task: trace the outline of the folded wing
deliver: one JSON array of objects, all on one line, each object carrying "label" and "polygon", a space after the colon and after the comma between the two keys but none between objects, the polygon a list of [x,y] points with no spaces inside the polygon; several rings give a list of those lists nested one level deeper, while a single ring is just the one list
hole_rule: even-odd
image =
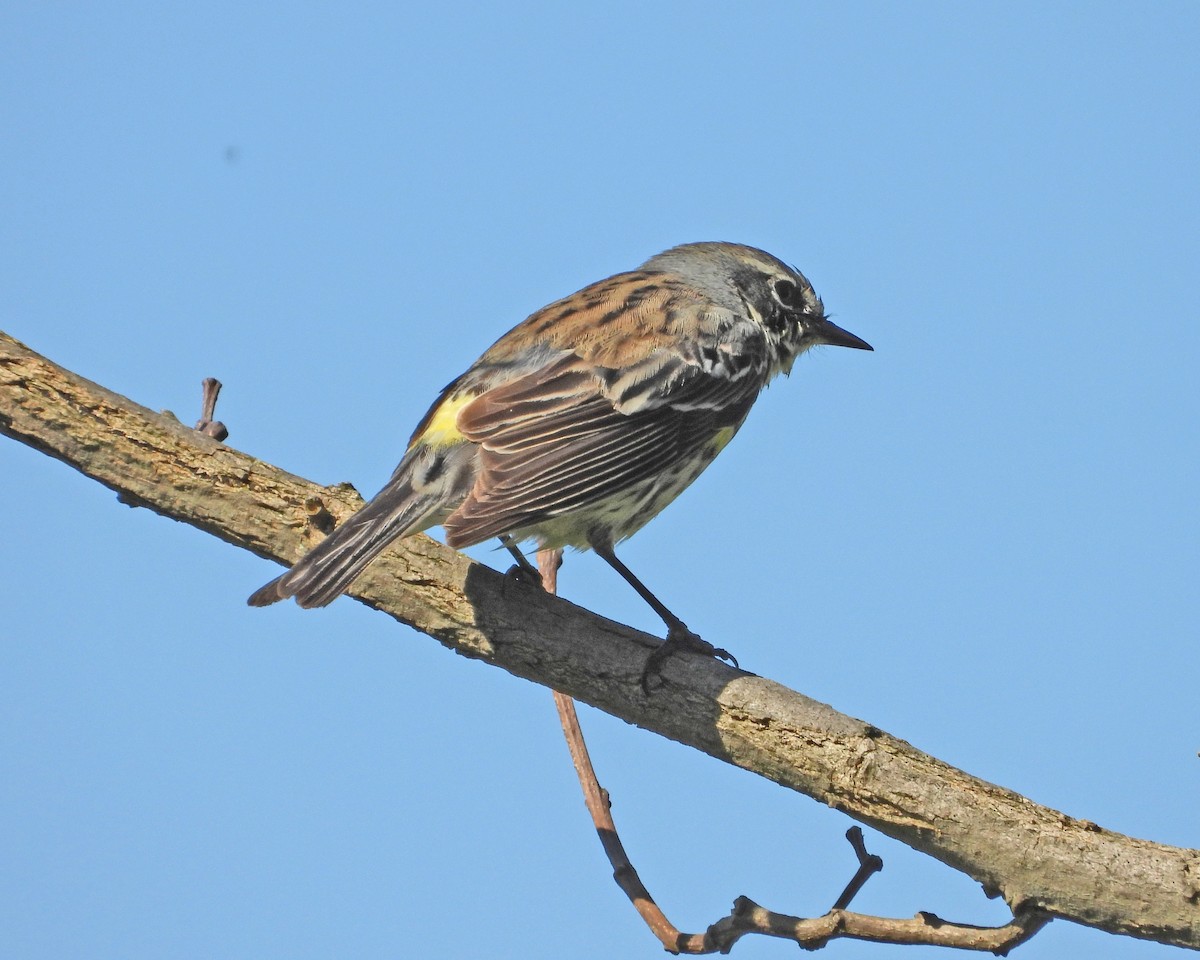
[{"label": "folded wing", "polygon": [[604,368],[569,352],[535,371],[486,391],[461,410],[456,425],[467,439],[479,444],[479,473],[471,494],[445,522],[448,542],[459,547],[529,527],[614,497],[676,463],[715,455],[714,443],[727,429],[741,424],[765,381],[764,364],[754,363],[755,353],[742,342],[733,349],[720,349],[720,343],[690,355],[680,348],[658,347],[635,362],[616,368]]}]

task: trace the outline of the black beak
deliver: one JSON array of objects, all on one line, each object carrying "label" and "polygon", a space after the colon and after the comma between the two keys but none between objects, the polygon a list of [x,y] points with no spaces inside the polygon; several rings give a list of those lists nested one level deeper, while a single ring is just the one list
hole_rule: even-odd
[{"label": "black beak", "polygon": [[873,347],[862,339],[836,325],[826,318],[822,317],[807,324],[809,334],[816,339],[819,343],[864,350],[873,351]]}]

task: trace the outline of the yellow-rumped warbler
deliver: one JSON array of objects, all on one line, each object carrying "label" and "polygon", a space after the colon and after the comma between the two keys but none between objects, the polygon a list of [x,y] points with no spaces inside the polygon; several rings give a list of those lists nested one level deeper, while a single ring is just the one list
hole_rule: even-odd
[{"label": "yellow-rumped warbler", "polygon": [[635,533],[692,483],[737,432],[762,388],[777,374],[789,372],[797,355],[817,344],[872,349],[865,341],[831,323],[807,278],[764,251],[742,245],[712,242],[681,245],[651,258],[637,270],[612,276],[539,310],[499,339],[461,376],[446,387],[414,431],[404,458],[380,493],[281,576],[255,592],[247,602],[260,607],[291,596],[304,608],[333,602],[391,541],[442,524],[450,547],[464,547],[497,536],[520,558],[514,544],[533,539],[540,548],[591,548],[621,574],[656,611],[668,628],[667,641],[646,667],[651,670],[676,648],[723,654],[692,633],[613,554],[614,545]]}]

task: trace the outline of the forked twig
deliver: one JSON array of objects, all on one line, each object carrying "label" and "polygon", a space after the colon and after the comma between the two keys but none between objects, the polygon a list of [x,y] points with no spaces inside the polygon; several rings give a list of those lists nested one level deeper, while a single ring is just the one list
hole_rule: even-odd
[{"label": "forked twig", "polygon": [[[1036,934],[1052,918],[1038,910],[1023,911],[1002,927],[983,927],[947,922],[926,911],[911,919],[884,918],[845,910],[867,881],[884,866],[881,858],[867,851],[860,827],[851,827],[846,834],[860,866],[828,913],[816,918],[800,918],[767,910],[748,898],[738,896],[729,915],[710,925],[704,933],[682,933],[665,915],[641,881],[620,840],[612,815],[609,793],[598,783],[582,733],[573,699],[554,690],[555,703],[587,807],[618,883],[641,917],[669,953],[697,955],[728,952],[741,937],[751,933],[792,940],[805,949],[818,950],[832,940],[841,937],[891,943],[949,946],[1003,955]],[[562,561],[562,550],[544,550],[536,555],[543,588],[550,593],[557,593],[557,573]]]},{"label": "forked twig", "polygon": [[858,869],[830,910],[845,910],[870,877],[883,869],[883,861],[878,855],[870,854],[866,849],[861,827],[853,826],[847,830],[846,835],[859,861]]}]

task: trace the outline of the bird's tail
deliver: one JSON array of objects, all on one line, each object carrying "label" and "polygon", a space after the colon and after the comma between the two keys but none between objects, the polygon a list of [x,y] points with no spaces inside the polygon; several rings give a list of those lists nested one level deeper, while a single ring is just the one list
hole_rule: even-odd
[{"label": "bird's tail", "polygon": [[378,495],[302,558],[287,572],[263,586],[249,597],[247,603],[252,606],[265,606],[293,596],[299,605],[306,608],[328,605],[348,588],[370,562],[393,541],[433,525],[445,502],[445,489],[414,490],[412,470],[405,470],[403,465]]}]

